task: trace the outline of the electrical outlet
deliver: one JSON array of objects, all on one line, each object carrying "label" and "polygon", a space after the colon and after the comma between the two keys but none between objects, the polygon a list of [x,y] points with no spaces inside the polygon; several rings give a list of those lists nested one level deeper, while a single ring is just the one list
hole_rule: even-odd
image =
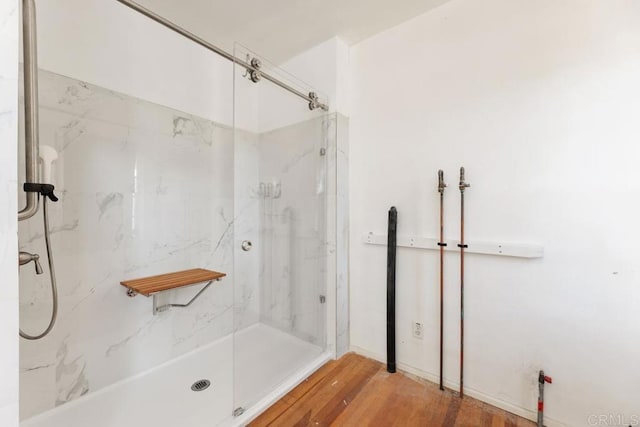
[{"label": "electrical outlet", "polygon": [[423,324],[419,322],[415,321],[412,324],[413,337],[418,339],[422,339],[423,337]]}]

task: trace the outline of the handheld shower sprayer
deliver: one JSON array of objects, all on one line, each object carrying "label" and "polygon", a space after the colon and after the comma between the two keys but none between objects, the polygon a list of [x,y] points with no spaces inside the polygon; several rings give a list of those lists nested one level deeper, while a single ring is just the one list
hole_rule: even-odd
[{"label": "handheld shower sprayer", "polygon": [[[39,197],[43,197],[43,211],[44,233],[48,262],[52,295],[52,311],[49,324],[43,332],[37,335],[30,335],[20,330],[20,336],[29,340],[36,340],[44,337],[52,330],[57,317],[58,299],[53,259],[50,241],[50,233],[48,219],[48,199],[54,202],[58,200],[54,193],[55,187],[51,184],[39,180],[39,170],[38,166],[39,156],[43,161],[43,176],[49,183],[51,179],[51,164],[57,157],[57,153],[52,147],[40,146],[39,142],[38,91],[37,38],[36,25],[36,9],[35,0],[22,0],[23,79],[24,85],[24,120],[25,136],[24,141],[25,163],[25,182],[23,188],[26,194],[26,206],[17,212],[18,221],[24,221],[36,215],[39,209]],[[33,261],[36,268],[36,273],[41,275],[42,271],[39,261],[39,255],[20,252],[19,257],[19,266]]]},{"label": "handheld shower sprayer", "polygon": [[58,159],[58,152],[52,147],[48,145],[40,145],[39,152],[40,162],[42,166],[40,182],[44,184],[53,184],[52,175],[52,167],[53,163]]},{"label": "handheld shower sprayer", "polygon": [[[43,145],[39,147],[39,157],[42,168],[41,173],[41,178],[39,183],[24,183],[24,190],[28,192],[36,193],[43,198],[43,212],[44,234],[50,278],[52,297],[52,311],[50,320],[48,325],[44,331],[37,335],[31,335],[24,332],[20,328],[20,336],[25,339],[32,340],[36,340],[45,337],[52,330],[57,318],[58,304],[58,299],[57,286],[53,259],[53,255],[51,247],[48,211],[48,200],[55,202],[59,200],[54,193],[55,186],[52,183],[52,164],[58,157],[58,152],[51,146]],[[39,261],[40,255],[21,251],[19,254],[19,265],[21,266],[29,263],[33,261],[35,266],[36,274],[43,274],[43,270]]]}]

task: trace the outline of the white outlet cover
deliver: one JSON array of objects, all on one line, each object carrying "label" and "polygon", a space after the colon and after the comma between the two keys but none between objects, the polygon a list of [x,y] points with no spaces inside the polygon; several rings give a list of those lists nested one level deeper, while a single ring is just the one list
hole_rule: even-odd
[{"label": "white outlet cover", "polygon": [[413,337],[418,339],[422,339],[423,337],[424,328],[423,323],[416,321],[415,320],[412,324],[412,329]]}]

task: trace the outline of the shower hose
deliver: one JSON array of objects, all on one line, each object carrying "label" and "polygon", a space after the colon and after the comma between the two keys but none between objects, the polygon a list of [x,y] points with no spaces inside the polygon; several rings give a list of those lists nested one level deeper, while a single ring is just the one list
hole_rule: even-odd
[{"label": "shower hose", "polygon": [[50,234],[47,205],[47,197],[43,197],[43,212],[44,232],[47,255],[48,263],[50,274],[50,278],[52,297],[52,312],[49,324],[47,328],[43,332],[38,335],[30,335],[24,332],[20,328],[20,336],[25,339],[30,340],[37,340],[42,338],[49,334],[53,327],[56,321],[58,308],[58,297],[52,252],[50,242]]}]

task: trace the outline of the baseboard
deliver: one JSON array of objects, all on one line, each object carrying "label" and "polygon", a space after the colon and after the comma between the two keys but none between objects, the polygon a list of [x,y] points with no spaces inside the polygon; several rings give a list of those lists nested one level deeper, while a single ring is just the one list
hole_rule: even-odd
[{"label": "baseboard", "polygon": [[[535,422],[537,421],[537,412],[503,400],[495,398],[480,391],[465,387],[465,394],[478,400],[511,413]],[[423,370],[401,362],[396,362],[397,369],[419,377],[431,382],[435,384],[439,384],[439,376],[435,374]],[[361,355],[367,357],[386,363],[386,356],[372,352],[361,347],[351,345],[349,350]],[[557,420],[545,416],[545,427],[568,427],[567,425]],[[458,383],[450,381],[445,381],[443,385],[456,391],[460,387]]]}]

